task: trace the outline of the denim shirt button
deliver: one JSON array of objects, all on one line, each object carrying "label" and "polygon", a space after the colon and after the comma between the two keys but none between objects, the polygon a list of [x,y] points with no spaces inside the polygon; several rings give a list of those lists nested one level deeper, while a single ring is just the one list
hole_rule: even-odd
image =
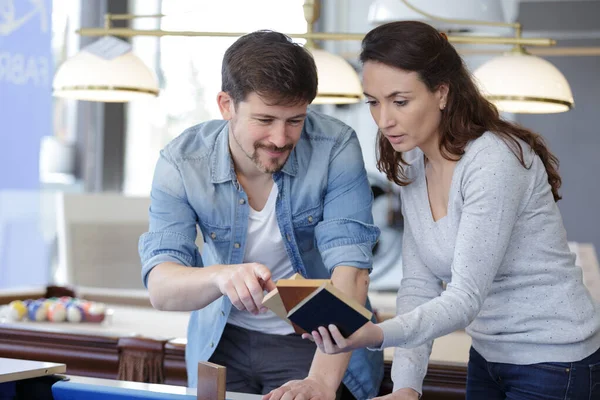
[{"label": "denim shirt button", "polygon": [[217,235],[216,237],[216,233],[212,232],[210,235],[210,236],[213,240],[216,239]]},{"label": "denim shirt button", "polygon": [[244,205],[245,203],[245,199],[241,198],[240,200],[239,198],[239,203],[240,205]]},{"label": "denim shirt button", "polygon": [[311,223],[313,222],[313,217],[312,216],[308,216],[308,222]]},{"label": "denim shirt button", "polygon": [[221,311],[221,315],[224,316],[225,316],[225,315],[224,311]]},{"label": "denim shirt button", "polygon": [[287,240],[291,242],[291,238],[290,234],[286,234],[286,236]]},{"label": "denim shirt button", "polygon": [[239,243],[235,243],[234,246],[236,249],[240,248],[240,244]]}]

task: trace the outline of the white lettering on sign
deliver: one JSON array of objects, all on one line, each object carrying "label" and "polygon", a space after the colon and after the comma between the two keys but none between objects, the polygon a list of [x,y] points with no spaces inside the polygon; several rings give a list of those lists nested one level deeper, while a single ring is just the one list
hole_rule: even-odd
[{"label": "white lettering on sign", "polygon": [[4,82],[16,85],[46,86],[50,83],[49,70],[49,63],[48,58],[43,56],[29,55],[18,53],[0,52],[0,82]]},{"label": "white lettering on sign", "polygon": [[45,0],[29,0],[30,5],[31,7],[28,13],[20,17],[17,17],[15,3],[14,5],[15,0],[0,0],[0,36],[7,36],[16,31],[35,16],[39,13],[40,19],[40,31],[44,33],[48,32],[48,15]]}]

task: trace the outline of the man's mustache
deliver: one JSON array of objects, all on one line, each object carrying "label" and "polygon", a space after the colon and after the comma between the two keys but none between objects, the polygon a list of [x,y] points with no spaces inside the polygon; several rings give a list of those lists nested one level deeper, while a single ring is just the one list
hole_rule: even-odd
[{"label": "man's mustache", "polygon": [[282,147],[272,146],[261,144],[255,144],[255,149],[263,148],[269,151],[276,152],[284,152],[290,150],[292,150],[293,146],[294,145],[287,145]]}]

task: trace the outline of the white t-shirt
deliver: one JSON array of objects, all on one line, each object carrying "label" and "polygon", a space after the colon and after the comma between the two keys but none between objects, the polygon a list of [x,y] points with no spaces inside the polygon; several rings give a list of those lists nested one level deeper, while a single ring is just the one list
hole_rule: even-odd
[{"label": "white t-shirt", "polygon": [[[292,265],[287,255],[277,221],[275,209],[278,190],[277,185],[273,184],[269,197],[262,211],[256,211],[250,207],[247,236],[244,258],[244,263],[254,262],[264,264],[271,272],[274,283],[279,279],[290,277],[294,272]],[[272,334],[286,335],[294,332],[293,327],[278,317],[270,310],[263,314],[254,315],[245,310],[240,312],[233,306],[227,322],[246,329]]]}]

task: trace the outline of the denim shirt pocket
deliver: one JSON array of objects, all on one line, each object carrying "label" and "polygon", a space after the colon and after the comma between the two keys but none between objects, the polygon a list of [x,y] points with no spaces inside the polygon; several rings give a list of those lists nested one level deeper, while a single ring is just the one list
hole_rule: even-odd
[{"label": "denim shirt pocket", "polygon": [[315,226],[322,220],[323,208],[321,204],[319,205],[298,213],[292,216],[292,222],[296,239],[296,241],[301,252],[307,252],[312,250],[315,246]]},{"label": "denim shirt pocket", "polygon": [[200,227],[203,235],[204,241],[208,246],[213,248],[215,252],[222,261],[223,262],[227,262],[231,244],[232,232],[231,227],[213,225],[205,222],[201,222]]}]

